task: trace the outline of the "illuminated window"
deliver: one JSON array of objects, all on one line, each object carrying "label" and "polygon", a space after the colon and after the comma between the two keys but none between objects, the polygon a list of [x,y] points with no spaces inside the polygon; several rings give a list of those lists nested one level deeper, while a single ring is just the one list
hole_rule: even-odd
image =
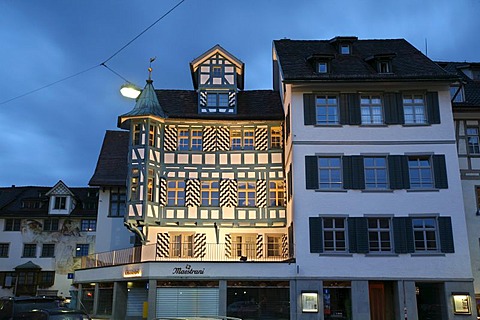
[{"label": "illuminated window", "polygon": [[271,133],[271,148],[274,149],[281,149],[283,145],[282,134],[282,128],[280,127],[272,127],[270,131]]},{"label": "illuminated window", "polygon": [[167,182],[167,202],[168,206],[184,206],[185,202],[185,181],[183,180],[171,180]]},{"label": "illuminated window", "polygon": [[76,257],[87,256],[89,253],[89,244],[77,244],[76,247]]},{"label": "illuminated window", "polygon": [[253,129],[232,129],[230,134],[231,142],[231,149],[234,150],[253,150],[254,148],[255,138],[254,139],[255,134]]},{"label": "illuminated window", "polygon": [[140,131],[141,127],[140,124],[135,124],[133,127],[132,140],[132,144],[135,145],[139,145],[140,143]]},{"label": "illuminated window", "polygon": [[154,190],[155,184],[154,171],[151,169],[148,170],[147,190],[147,200],[152,202],[154,199]]},{"label": "illuminated window", "polygon": [[267,237],[267,256],[270,257],[279,257],[281,256],[282,248],[282,236],[280,235],[270,235],[268,236]]},{"label": "illuminated window", "polygon": [[201,188],[202,206],[218,206],[219,204],[219,182],[217,181],[202,181],[201,184]]},{"label": "illuminated window", "polygon": [[87,232],[96,231],[96,220],[94,219],[83,219],[81,222],[81,231]]},{"label": "illuminated window", "polygon": [[139,170],[137,169],[132,169],[131,177],[130,192],[130,200],[133,201],[139,200],[139,192],[138,188],[139,178]]},{"label": "illuminated window", "polygon": [[155,146],[155,127],[152,125],[150,125],[149,128],[149,146]]},{"label": "illuminated window", "polygon": [[170,257],[189,258],[193,257],[193,234],[189,233],[183,233],[179,234],[171,234],[170,253]]},{"label": "illuminated window", "polygon": [[187,128],[183,129],[178,129],[178,150],[186,151],[191,150],[198,151],[202,150],[202,129],[198,128],[194,128],[190,129]]},{"label": "illuminated window", "polygon": [[256,234],[233,234],[232,237],[232,251],[235,257],[246,257],[252,259],[256,257]]},{"label": "illuminated window", "polygon": [[269,184],[269,194],[270,206],[285,206],[285,185],[283,181],[270,181]]},{"label": "illuminated window", "polygon": [[255,206],[256,182],[252,181],[250,182],[238,182],[238,206],[243,207],[251,207]]}]

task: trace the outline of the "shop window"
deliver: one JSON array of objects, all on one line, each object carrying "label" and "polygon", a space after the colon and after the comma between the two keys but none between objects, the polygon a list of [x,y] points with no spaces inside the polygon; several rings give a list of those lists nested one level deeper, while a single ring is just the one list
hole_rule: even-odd
[{"label": "shop window", "polygon": [[324,320],[331,320],[340,319],[351,320],[352,316],[351,287],[350,282],[342,281],[325,281],[323,285],[324,312]]}]

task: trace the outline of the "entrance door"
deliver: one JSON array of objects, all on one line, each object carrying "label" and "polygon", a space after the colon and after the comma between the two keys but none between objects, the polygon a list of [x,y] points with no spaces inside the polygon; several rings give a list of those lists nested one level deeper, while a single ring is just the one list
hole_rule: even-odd
[{"label": "entrance door", "polygon": [[385,290],[384,283],[380,282],[369,282],[369,288],[370,310],[371,320],[384,320],[386,315],[385,296]]}]

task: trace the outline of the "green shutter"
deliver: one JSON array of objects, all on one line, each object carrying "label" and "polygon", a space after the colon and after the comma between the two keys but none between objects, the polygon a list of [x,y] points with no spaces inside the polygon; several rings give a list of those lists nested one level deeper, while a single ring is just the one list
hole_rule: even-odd
[{"label": "green shutter", "polygon": [[368,234],[368,223],[367,218],[361,217],[349,217],[348,220],[348,225],[349,247],[349,251],[352,253],[369,253]]},{"label": "green shutter", "polygon": [[309,219],[309,223],[310,245],[310,253],[319,253],[323,252],[323,242],[322,223],[322,219],[319,217],[310,217]]},{"label": "green shutter", "polygon": [[410,217],[394,217],[393,220],[394,247],[396,253],[414,253],[414,246],[413,229],[412,222]]},{"label": "green shutter", "polygon": [[352,157],[348,156],[343,156],[342,159],[342,171],[343,188],[346,189],[353,189],[353,178],[352,169],[353,171]]},{"label": "green shutter", "polygon": [[446,167],[445,156],[443,155],[434,155],[433,158],[433,167],[434,173],[435,187],[440,189],[444,189],[448,188],[448,183]]},{"label": "green shutter", "polygon": [[403,116],[403,109],[401,97],[400,93],[384,93],[384,104],[385,120],[385,124],[401,124],[402,122],[400,116],[400,112]]},{"label": "green shutter", "polygon": [[307,125],[315,125],[316,123],[315,99],[315,96],[312,94],[304,94],[303,99],[304,97],[304,124]]},{"label": "green shutter", "polygon": [[346,94],[340,94],[339,101],[339,113],[340,111],[339,120],[340,124],[349,124],[348,111],[348,95]]},{"label": "green shutter", "polygon": [[293,193],[293,174],[292,176],[293,171],[292,164],[290,164],[289,169],[287,176],[288,187],[288,191],[287,196],[288,194],[288,199],[286,200],[290,201],[292,197]]},{"label": "green shutter", "polygon": [[390,187],[392,189],[409,189],[410,187],[408,169],[408,160],[406,156],[400,155],[389,155],[388,158],[388,167]]},{"label": "green shutter", "polygon": [[318,157],[316,156],[305,156],[305,173],[306,189],[318,189],[319,187],[318,174]]},{"label": "green shutter", "polygon": [[361,123],[360,103],[359,99],[359,95],[355,93],[350,93],[346,94],[340,94],[340,124],[360,125]]},{"label": "green shutter", "polygon": [[427,110],[427,116],[430,124],[440,124],[440,114],[439,105],[438,92],[427,92],[426,96]]},{"label": "green shutter", "polygon": [[396,97],[397,105],[397,116],[400,124],[404,124],[405,122],[404,116],[403,99],[403,95],[402,93],[398,93],[394,96]]},{"label": "green shutter", "polygon": [[451,217],[439,217],[438,220],[439,232],[440,240],[441,252],[446,253],[454,253],[454,242],[452,228]]},{"label": "green shutter", "polygon": [[343,174],[343,183],[344,189],[355,189],[359,190],[361,189],[365,189],[364,168],[363,160],[363,156],[342,156]]}]

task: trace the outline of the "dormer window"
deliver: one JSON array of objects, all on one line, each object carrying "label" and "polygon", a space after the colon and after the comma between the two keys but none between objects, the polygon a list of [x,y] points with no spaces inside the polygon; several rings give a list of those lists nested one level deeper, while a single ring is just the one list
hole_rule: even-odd
[{"label": "dormer window", "polygon": [[459,85],[452,85],[450,88],[450,95],[453,103],[454,102],[464,102],[464,96],[463,87]]},{"label": "dormer window", "polygon": [[390,73],[392,72],[391,68],[391,64],[390,61],[378,61],[377,66],[378,73]]},{"label": "dormer window", "polygon": [[347,55],[349,55],[351,53],[351,49],[350,44],[341,44],[340,47],[340,54]]},{"label": "dormer window", "polygon": [[66,197],[64,196],[56,196],[55,198],[54,209],[58,210],[62,210],[66,209]]},{"label": "dormer window", "polygon": [[207,95],[207,107],[227,107],[228,105],[228,94],[226,93],[210,93],[210,91]]},{"label": "dormer window", "polygon": [[328,63],[325,61],[321,61],[317,63],[317,72],[320,73],[328,73]]}]

